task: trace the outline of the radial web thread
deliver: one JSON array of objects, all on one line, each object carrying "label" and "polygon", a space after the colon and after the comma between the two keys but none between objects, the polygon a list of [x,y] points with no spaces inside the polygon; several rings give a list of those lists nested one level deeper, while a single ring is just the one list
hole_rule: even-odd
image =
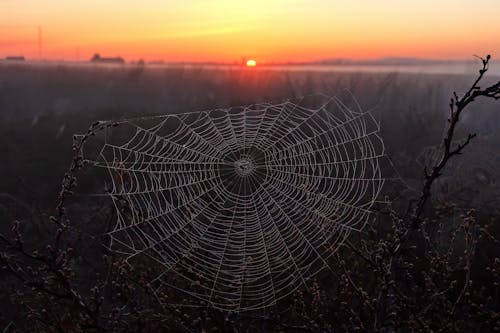
[{"label": "radial web thread", "polygon": [[326,262],[351,232],[361,230],[371,217],[371,209],[384,183],[379,163],[384,156],[384,146],[379,134],[379,125],[370,113],[348,107],[335,97],[310,98],[278,103],[263,103],[248,106],[172,115],[149,117],[121,121],[106,129],[105,138],[96,158],[86,158],[92,167],[106,174],[104,193],[114,203],[117,217],[108,233],[114,249],[124,254],[131,265],[136,260],[149,260],[161,269],[151,281],[159,294],[171,289],[185,293],[190,306],[208,306],[230,311],[254,310],[270,306],[291,293],[327,266]]}]

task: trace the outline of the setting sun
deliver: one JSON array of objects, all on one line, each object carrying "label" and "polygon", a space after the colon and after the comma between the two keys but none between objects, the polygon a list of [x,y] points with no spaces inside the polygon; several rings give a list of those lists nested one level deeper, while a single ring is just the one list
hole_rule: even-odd
[{"label": "setting sun", "polygon": [[255,60],[251,59],[247,61],[246,64],[247,67],[255,67],[257,63],[256,62]]}]

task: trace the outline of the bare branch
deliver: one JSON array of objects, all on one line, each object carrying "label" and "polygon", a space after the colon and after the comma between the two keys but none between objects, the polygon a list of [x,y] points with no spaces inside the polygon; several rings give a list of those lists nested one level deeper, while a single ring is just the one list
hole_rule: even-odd
[{"label": "bare branch", "polygon": [[424,168],[425,179],[421,195],[414,208],[410,221],[411,227],[415,229],[419,227],[421,222],[421,216],[424,210],[425,205],[431,195],[431,188],[436,179],[440,177],[444,168],[447,164],[451,157],[461,154],[464,148],[470,143],[472,139],[476,137],[475,133],[468,135],[467,139],[456,147],[452,147],[452,143],[454,139],[456,127],[459,122],[461,115],[468,105],[472,103],[476,98],[481,96],[489,98],[500,99],[500,81],[484,89],[479,88],[479,84],[485,74],[488,70],[489,63],[491,56],[487,54],[486,58],[480,58],[482,62],[482,67],[479,71],[479,75],[466,93],[461,97],[455,92],[450,102],[450,115],[448,119],[448,123],[445,137],[444,137],[439,159],[437,163],[431,167],[430,171]]}]

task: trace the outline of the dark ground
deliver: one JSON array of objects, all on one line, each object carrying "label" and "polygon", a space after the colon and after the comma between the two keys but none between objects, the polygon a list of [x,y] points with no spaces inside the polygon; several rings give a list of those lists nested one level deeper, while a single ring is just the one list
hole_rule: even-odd
[{"label": "dark ground", "polygon": [[[388,154],[398,172],[410,187],[420,188],[423,165],[429,161],[429,153],[440,141],[447,115],[449,99],[453,91],[462,92],[471,81],[472,77],[456,75],[444,75],[345,73],[329,73],[233,70],[229,71],[193,68],[91,67],[5,65],[0,64],[0,187],[0,232],[8,231],[13,220],[29,220],[33,214],[44,214],[54,209],[62,178],[72,158],[72,134],[86,132],[90,124],[97,120],[119,119],[142,115],[185,112],[267,101],[278,101],[286,98],[320,92],[334,94],[347,89],[356,97],[363,108],[371,109],[380,122]],[[489,101],[478,101],[464,115],[458,133],[459,138],[475,131],[479,136],[467,149],[465,154],[453,161],[436,187],[432,203],[453,202],[464,211],[472,207],[491,214],[497,209],[500,196],[500,104]],[[498,256],[498,247],[487,247],[488,253],[480,256]],[[493,233],[498,237],[500,229],[497,225]]]}]

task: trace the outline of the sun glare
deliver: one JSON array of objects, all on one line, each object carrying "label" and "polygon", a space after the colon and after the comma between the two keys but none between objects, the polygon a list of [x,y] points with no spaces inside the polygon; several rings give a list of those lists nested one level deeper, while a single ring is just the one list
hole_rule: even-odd
[{"label": "sun glare", "polygon": [[247,61],[246,64],[247,67],[255,67],[257,63],[256,62],[255,60],[251,59]]}]

